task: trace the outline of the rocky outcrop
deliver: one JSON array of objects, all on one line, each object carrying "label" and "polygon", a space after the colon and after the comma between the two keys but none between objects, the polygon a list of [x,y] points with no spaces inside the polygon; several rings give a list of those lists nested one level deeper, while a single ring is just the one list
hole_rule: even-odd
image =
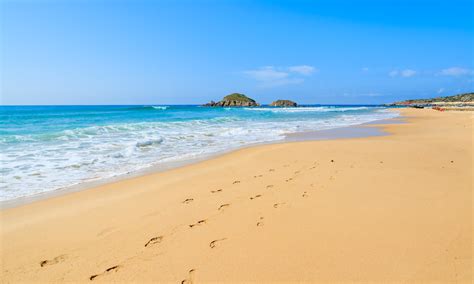
[{"label": "rocky outcrop", "polygon": [[208,103],[203,105],[203,106],[214,107],[248,107],[259,106],[259,104],[254,100],[248,97],[243,94],[237,93],[233,93],[223,98],[221,101],[217,102],[212,101]]},{"label": "rocky outcrop", "polygon": [[297,103],[290,100],[278,100],[271,103],[270,106],[279,107],[297,107]]},{"label": "rocky outcrop", "polygon": [[455,105],[466,104],[470,105],[474,104],[474,93],[467,93],[463,94],[460,94],[452,96],[441,97],[426,99],[415,99],[397,102],[387,105],[392,106],[404,106],[423,105],[427,106],[432,105]]}]

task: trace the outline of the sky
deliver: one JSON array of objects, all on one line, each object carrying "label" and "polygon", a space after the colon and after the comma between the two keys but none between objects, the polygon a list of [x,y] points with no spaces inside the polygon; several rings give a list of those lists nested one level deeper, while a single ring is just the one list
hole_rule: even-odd
[{"label": "sky", "polygon": [[474,0],[390,0],[238,1],[222,0],[218,1],[84,0],[29,0],[0,0],[0,101],[1,105],[136,104],[201,104],[235,92],[243,93],[264,104],[277,99],[290,99],[302,104],[377,104],[412,98],[426,98],[474,91]]}]

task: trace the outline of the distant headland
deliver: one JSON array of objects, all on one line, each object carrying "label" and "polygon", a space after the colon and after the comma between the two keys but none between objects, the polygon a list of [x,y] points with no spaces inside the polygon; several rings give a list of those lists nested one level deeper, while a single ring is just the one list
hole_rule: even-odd
[{"label": "distant headland", "polygon": [[469,93],[460,94],[449,96],[440,97],[425,99],[414,99],[396,102],[386,105],[391,106],[406,106],[418,108],[422,108],[431,107],[443,110],[474,110],[474,92]]}]

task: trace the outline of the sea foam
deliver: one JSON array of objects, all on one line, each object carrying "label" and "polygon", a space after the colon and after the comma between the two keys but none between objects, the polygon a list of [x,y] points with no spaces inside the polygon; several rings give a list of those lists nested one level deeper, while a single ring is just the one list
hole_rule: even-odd
[{"label": "sea foam", "polygon": [[[257,143],[277,141],[281,140],[289,133],[327,129],[348,126],[396,116],[393,112],[387,112],[383,108],[365,107],[342,107],[318,106],[295,108],[235,108],[227,109],[213,108],[161,106],[155,111],[141,111],[150,107],[111,107],[84,107],[51,109],[47,108],[20,110],[2,113],[2,127],[0,131],[1,165],[0,200],[8,200],[54,190],[89,181],[98,180],[140,170],[155,165],[164,165],[169,162],[186,160]],[[6,122],[15,121],[15,125]]]}]

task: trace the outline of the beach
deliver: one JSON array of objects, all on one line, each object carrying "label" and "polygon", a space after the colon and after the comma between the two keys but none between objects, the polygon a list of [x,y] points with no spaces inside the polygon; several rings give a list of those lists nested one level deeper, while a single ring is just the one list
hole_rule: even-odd
[{"label": "beach", "polygon": [[238,150],[207,160],[170,170],[118,181],[88,189],[5,209],[0,212],[2,282],[63,282],[184,283],[299,282],[328,283],[338,282],[407,283],[472,283],[472,262],[473,116],[470,112],[440,112],[429,109],[398,109],[407,123],[372,125],[365,127],[377,127],[390,135],[330,140],[290,142],[256,146]]}]

